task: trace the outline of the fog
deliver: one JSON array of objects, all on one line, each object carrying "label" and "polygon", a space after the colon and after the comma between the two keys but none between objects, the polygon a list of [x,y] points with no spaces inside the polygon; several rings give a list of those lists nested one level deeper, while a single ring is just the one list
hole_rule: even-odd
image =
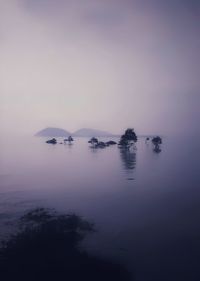
[{"label": "fog", "polygon": [[157,0],[92,0],[0,0],[0,129],[2,133],[31,134],[47,126],[55,126],[74,131],[82,127],[89,127],[119,133],[125,128],[131,126],[140,134],[156,134],[171,135],[194,134],[198,131],[199,107],[200,102],[199,91],[199,50],[200,44],[199,31],[200,5],[198,1]]}]

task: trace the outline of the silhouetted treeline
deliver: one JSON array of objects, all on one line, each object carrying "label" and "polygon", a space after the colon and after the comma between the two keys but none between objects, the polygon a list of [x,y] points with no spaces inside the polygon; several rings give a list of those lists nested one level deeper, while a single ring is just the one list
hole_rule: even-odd
[{"label": "silhouetted treeline", "polygon": [[87,233],[94,231],[94,225],[74,214],[66,215],[59,215],[54,211],[41,208],[29,212],[20,219],[19,226],[19,230],[16,235],[11,236],[9,240],[3,243],[0,252],[0,272],[2,281],[12,280],[29,281],[35,280],[40,281],[52,280],[57,281],[65,280],[74,281],[78,280],[97,281],[109,281],[113,280],[118,281],[132,280],[128,271],[122,266],[101,258],[90,255],[85,251],[80,249],[80,243],[84,238]]}]

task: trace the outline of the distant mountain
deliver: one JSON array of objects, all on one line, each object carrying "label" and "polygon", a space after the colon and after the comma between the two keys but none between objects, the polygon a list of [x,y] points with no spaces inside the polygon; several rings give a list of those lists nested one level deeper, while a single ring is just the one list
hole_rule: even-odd
[{"label": "distant mountain", "polygon": [[78,137],[109,137],[114,136],[114,135],[108,132],[94,129],[87,128],[83,128],[81,129],[80,129],[73,133],[73,136]]},{"label": "distant mountain", "polygon": [[63,129],[59,128],[47,127],[49,128],[46,128],[42,130],[37,133],[36,132],[36,136],[45,137],[69,137],[67,136],[71,135],[70,132],[67,131]]}]

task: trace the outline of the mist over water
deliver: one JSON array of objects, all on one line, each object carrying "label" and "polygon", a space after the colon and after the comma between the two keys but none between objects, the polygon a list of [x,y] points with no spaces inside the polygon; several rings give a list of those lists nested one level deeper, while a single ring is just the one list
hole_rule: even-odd
[{"label": "mist over water", "polygon": [[[200,97],[199,92],[200,2],[196,0],[123,0],[1,0],[0,5],[0,205],[0,240],[17,231],[17,221],[25,212],[38,207],[53,208],[59,212],[68,214],[72,212],[95,224],[96,232],[86,236],[81,245],[89,253],[108,258],[128,268],[135,281],[200,281],[199,263],[200,243],[200,208],[199,143]],[[72,145],[64,144],[61,137],[56,145],[47,144],[45,138],[33,137],[35,133],[47,127],[62,128],[72,133],[81,128],[91,128],[121,135],[125,129],[134,127],[136,133],[139,137],[135,150],[120,149],[117,145],[99,149],[91,149],[87,138],[76,138]],[[161,136],[163,140],[160,153],[153,151],[152,142],[146,143],[142,135]]]},{"label": "mist over water", "polygon": [[0,32],[1,36],[0,55],[1,64],[0,69],[1,78],[0,89],[0,128],[3,134],[33,134],[39,130],[49,126],[60,127],[71,131],[84,127],[106,130],[120,135],[126,127],[134,127],[138,134],[186,135],[184,134],[196,135],[198,130],[199,108],[200,101],[199,88],[199,26],[200,6],[197,0],[166,0],[87,0],[83,1],[43,0],[39,1],[27,0],[0,1]]},{"label": "mist over water", "polygon": [[163,138],[162,153],[153,152],[152,143],[145,144],[145,138],[139,138],[136,151],[130,152],[114,146],[103,149],[92,149],[87,142],[87,138],[76,139],[73,145],[64,144],[50,145],[45,143],[45,138],[33,137],[14,139],[1,138],[1,153],[0,168],[1,172],[0,195],[0,213],[1,237],[15,230],[15,221],[26,211],[40,206],[54,208],[59,212],[74,212],[95,223],[97,231],[85,238],[83,245],[89,252],[111,258],[126,265],[133,274],[136,280],[187,280],[192,277],[192,281],[199,280],[198,257],[200,228],[198,223],[200,218],[199,199],[200,199],[197,148],[198,144],[191,146],[181,139]]}]

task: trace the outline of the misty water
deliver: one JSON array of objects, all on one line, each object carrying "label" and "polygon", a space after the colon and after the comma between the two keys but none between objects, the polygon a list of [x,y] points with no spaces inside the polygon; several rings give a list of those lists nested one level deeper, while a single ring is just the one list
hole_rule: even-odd
[{"label": "misty water", "polygon": [[0,237],[4,238],[15,230],[15,222],[25,211],[38,207],[44,207],[55,208],[58,212],[75,213],[82,216],[95,224],[96,232],[88,235],[82,246],[90,252],[123,264],[133,273],[133,280],[141,281],[156,280],[161,281],[200,280],[199,269],[200,247],[200,197],[198,167],[199,160],[197,156],[198,144],[192,144],[182,139],[166,137],[163,139],[162,152],[157,154],[153,151],[151,143],[146,144],[144,138],[139,138],[136,151],[121,150],[118,146],[111,146],[104,149],[93,149],[89,146],[87,137],[76,139],[72,145],[59,143],[55,145],[46,144],[44,138],[35,137],[13,138],[1,137],[0,164]]}]

